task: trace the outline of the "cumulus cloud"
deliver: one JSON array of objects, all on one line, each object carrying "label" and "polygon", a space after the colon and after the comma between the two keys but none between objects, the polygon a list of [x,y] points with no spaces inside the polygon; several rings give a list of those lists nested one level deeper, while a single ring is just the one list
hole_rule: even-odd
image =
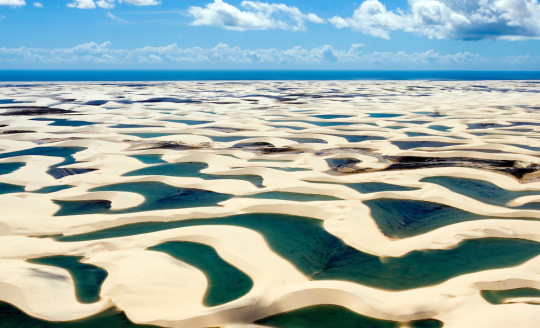
[{"label": "cumulus cloud", "polygon": [[366,0],[354,11],[351,17],[334,16],[328,21],[338,28],[351,28],[360,32],[374,36],[389,39],[391,31],[400,30],[435,39],[443,39],[447,38],[468,40],[489,39],[502,39],[515,40],[533,38],[540,38],[540,3],[536,0],[482,0],[478,1],[468,0],[408,0],[409,9],[403,10],[390,11],[378,0]]},{"label": "cumulus cloud", "polygon": [[214,0],[214,2],[208,4],[204,7],[193,6],[188,9],[188,13],[195,19],[191,24],[198,26],[204,25],[209,26],[216,26],[230,30],[242,31],[251,30],[256,30],[279,29],[296,31],[301,30],[305,30],[305,22],[322,23],[325,21],[313,13],[304,14],[296,7],[291,7],[284,4],[273,4],[254,1],[243,1],[240,5],[241,9],[220,0]]},{"label": "cumulus cloud", "polygon": [[18,6],[22,6],[26,5],[25,0],[0,0],[0,5]]},{"label": "cumulus cloud", "polygon": [[83,9],[91,9],[96,8],[96,5],[93,0],[75,0],[74,2],[70,3],[67,4],[68,7]]},{"label": "cumulus cloud", "polygon": [[286,49],[265,48],[257,49],[247,49],[222,43],[207,48],[197,47],[180,47],[175,43],[163,46],[149,46],[138,48],[114,48],[110,41],[101,43],[91,42],[81,44],[68,48],[49,49],[21,47],[17,48],[0,47],[0,68],[88,68],[92,67],[109,68],[167,68],[186,69],[209,68],[213,69],[232,68],[255,68],[259,69],[290,68],[300,69],[304,68],[371,69],[416,69],[420,68],[439,69],[457,68],[462,69],[488,69],[494,67],[509,69],[531,69],[540,65],[540,54],[526,54],[497,58],[489,58],[470,52],[444,53],[431,49],[415,52],[381,52],[365,51],[363,44],[353,44],[347,48],[338,49],[330,45],[308,48],[298,46]]},{"label": "cumulus cloud", "polygon": [[81,9],[93,9],[97,7],[102,8],[110,9],[115,7],[116,2],[121,3],[126,3],[137,6],[146,6],[157,5],[161,2],[157,0],[74,0],[66,6]]},{"label": "cumulus cloud", "polygon": [[[476,54],[468,53],[442,54],[433,50],[412,53],[400,52],[377,52],[363,53],[363,44],[352,44],[348,49],[337,49],[329,45],[307,49],[299,46],[280,50],[272,48],[251,50],[220,43],[210,48],[193,47],[189,48],[181,48],[176,43],[160,47],[146,47],[131,49],[113,49],[110,41],[102,43],[89,42],[69,48],[53,49],[25,48],[0,48],[0,64],[9,65],[20,63],[59,64],[63,65],[76,64],[110,64],[115,66],[122,65],[167,65],[175,67],[194,67],[191,65],[226,67],[248,65],[254,67],[277,67],[288,65],[306,67],[310,65],[317,67],[333,67],[337,65],[344,65],[348,67],[369,67],[393,64],[399,65],[408,64],[428,65],[435,64],[469,64],[475,65],[489,60]],[[513,59],[524,61],[533,59],[524,57]]]},{"label": "cumulus cloud", "polygon": [[97,6],[101,8],[106,8],[111,9],[109,8],[114,8],[115,6],[114,0],[97,0],[96,3]]},{"label": "cumulus cloud", "polygon": [[34,7],[39,8],[43,8],[43,4],[39,2],[34,2],[33,5]]},{"label": "cumulus cloud", "polygon": [[338,28],[350,27],[363,33],[370,34],[370,35],[385,38],[389,38],[389,31],[399,29],[403,24],[403,17],[392,12],[387,11],[384,5],[377,0],[366,0],[354,12],[352,18],[344,18],[337,16],[330,19],[330,22]]},{"label": "cumulus cloud", "polygon": [[164,61],[160,56],[153,54],[151,54],[147,56],[140,56],[138,57],[138,61],[141,63],[151,63],[149,64],[163,63]]}]

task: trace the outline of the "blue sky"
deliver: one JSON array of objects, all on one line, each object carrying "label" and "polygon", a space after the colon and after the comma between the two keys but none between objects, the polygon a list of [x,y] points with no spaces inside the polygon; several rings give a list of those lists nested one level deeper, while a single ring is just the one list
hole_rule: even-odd
[{"label": "blue sky", "polygon": [[262,1],[206,0],[0,0],[0,69],[119,69],[141,68],[154,69],[421,69],[540,70],[540,4],[538,0],[401,0],[395,1],[375,0],[353,1],[290,0]]}]

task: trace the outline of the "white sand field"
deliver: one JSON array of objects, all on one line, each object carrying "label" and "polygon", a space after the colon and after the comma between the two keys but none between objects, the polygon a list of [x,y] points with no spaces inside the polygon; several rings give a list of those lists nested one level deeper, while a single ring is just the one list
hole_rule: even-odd
[{"label": "white sand field", "polygon": [[[71,321],[91,317],[113,307],[124,312],[133,323],[172,327],[258,327],[261,319],[310,306],[336,304],[364,317],[396,322],[396,327],[413,327],[412,321],[429,319],[446,328],[538,327],[540,320],[540,294],[504,298],[498,305],[485,298],[486,291],[540,290],[540,84],[526,81],[358,81],[280,82],[53,83],[25,84],[2,83],[0,92],[0,300],[37,319],[56,322]],[[278,250],[270,234],[272,227],[260,228],[216,222],[221,218],[259,213],[303,217],[326,238],[351,254],[358,252],[379,258],[382,266],[412,254],[447,254],[465,245],[482,245],[486,265],[460,260],[463,271],[447,274],[428,267],[423,274],[443,277],[422,282],[421,274],[411,272],[374,285],[360,277],[347,278],[349,258],[329,258],[327,266],[312,272],[303,267],[303,249]],[[207,272],[165,252],[149,248],[168,242],[189,242],[209,246],[224,261],[251,279],[253,286],[242,295],[218,305],[206,304],[205,295],[213,285]],[[69,269],[30,261],[51,256],[79,257],[81,262],[107,271],[94,302],[82,302],[75,293],[78,287]],[[502,245],[523,245],[515,257],[489,250],[492,241]],[[179,223],[183,224],[129,231],[131,225],[142,223]],[[415,279],[421,282],[401,288],[392,279]],[[106,236],[92,233],[123,227],[125,232]],[[142,192],[150,185],[170,188],[171,194],[161,195],[159,189]],[[458,256],[474,258],[474,246]],[[295,239],[297,226],[291,225],[288,237]],[[308,233],[298,244],[312,245]]]}]

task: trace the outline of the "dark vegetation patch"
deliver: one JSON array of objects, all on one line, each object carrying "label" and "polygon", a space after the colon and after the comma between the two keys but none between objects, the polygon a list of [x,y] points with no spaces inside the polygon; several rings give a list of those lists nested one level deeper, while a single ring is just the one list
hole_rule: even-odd
[{"label": "dark vegetation patch", "polygon": [[37,106],[11,106],[9,107],[2,107],[2,109],[7,109],[8,111],[0,114],[4,116],[11,116],[24,115],[29,116],[36,115],[59,114],[68,114],[75,113],[75,111],[62,109],[58,108],[53,108]]}]

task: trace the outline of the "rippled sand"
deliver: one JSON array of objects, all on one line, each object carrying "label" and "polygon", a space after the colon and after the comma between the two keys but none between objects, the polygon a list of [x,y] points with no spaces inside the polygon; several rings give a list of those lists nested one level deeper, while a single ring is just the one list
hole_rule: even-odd
[{"label": "rippled sand", "polygon": [[232,82],[1,84],[0,91],[0,327],[69,327],[74,320],[77,327],[119,327],[153,325],[168,327],[488,327],[537,327],[540,320],[540,83],[522,81],[428,82],[424,81],[331,82]]}]

